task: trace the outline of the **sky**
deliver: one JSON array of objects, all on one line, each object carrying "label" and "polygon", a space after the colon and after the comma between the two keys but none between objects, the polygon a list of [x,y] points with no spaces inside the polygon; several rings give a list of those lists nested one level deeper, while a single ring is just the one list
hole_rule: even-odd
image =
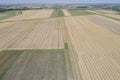
[{"label": "sky", "polygon": [[0,0],[0,3],[120,3],[120,0]]}]

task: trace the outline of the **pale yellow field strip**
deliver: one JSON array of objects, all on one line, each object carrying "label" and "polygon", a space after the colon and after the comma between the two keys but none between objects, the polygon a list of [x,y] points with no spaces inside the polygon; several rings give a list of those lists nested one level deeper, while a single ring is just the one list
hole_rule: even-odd
[{"label": "pale yellow field strip", "polygon": [[119,15],[115,14],[103,14],[110,17],[112,17],[118,19],[120,19],[120,15],[118,14]]},{"label": "pale yellow field strip", "polygon": [[116,11],[108,10],[96,10],[107,14],[109,14],[118,13]]},{"label": "pale yellow field strip", "polygon": [[98,12],[90,10],[86,10],[88,11],[96,14],[101,14]]},{"label": "pale yellow field strip", "polygon": [[12,23],[0,23],[0,29],[10,26],[13,26],[11,25],[15,24],[15,22],[10,22]]},{"label": "pale yellow field strip", "polygon": [[[75,79],[73,80],[119,80],[120,78],[120,62],[119,64],[120,58],[120,53],[119,55],[120,49],[120,36],[117,35],[113,33],[107,29],[100,26],[99,25],[92,22],[88,19],[85,17],[68,17],[70,18],[65,18],[66,25],[70,40],[71,43],[68,44],[71,45],[69,44],[73,45],[69,47],[71,48],[70,50],[71,54],[69,54],[73,57],[72,60],[73,63],[72,64],[75,75],[74,74]],[[75,65],[76,63],[76,67]],[[76,70],[77,69],[79,70]],[[81,78],[83,79],[80,79]]]},{"label": "pale yellow field strip", "polygon": [[21,41],[24,40],[25,37],[32,31],[35,26],[36,28],[36,24],[41,21],[29,21],[27,22],[17,22],[14,24],[10,26],[2,28],[1,30],[0,28],[0,51],[4,50],[5,49],[9,48],[16,45]]},{"label": "pale yellow field strip", "polygon": [[3,20],[1,21],[11,21],[20,20],[33,19],[43,18],[47,18],[50,17],[54,10],[52,9],[44,9],[40,10],[30,10],[22,11],[22,14],[19,15],[14,17]]},{"label": "pale yellow field strip", "polygon": [[63,49],[64,47],[65,38],[64,34],[65,36],[64,31],[64,21],[61,17],[60,19],[54,18],[56,19],[46,19],[41,22],[41,23],[37,25],[38,26],[34,28],[32,32],[30,32],[26,38],[23,39],[25,40],[20,40],[20,41],[17,45],[13,45],[8,49],[20,49],[18,50],[25,49]]},{"label": "pale yellow field strip", "polygon": [[118,26],[120,26],[119,22],[115,23],[117,22],[111,21],[111,19],[107,19],[103,17],[100,17],[96,15],[91,15],[89,16],[84,16],[86,17],[93,22],[98,24],[105,28],[109,29],[111,31],[116,34],[119,34],[120,36],[120,27]]},{"label": "pale yellow field strip", "polygon": [[105,16],[95,15],[96,16],[107,20],[112,21],[118,24],[120,24],[120,22],[116,20],[104,17]]},{"label": "pale yellow field strip", "polygon": [[71,16],[71,14],[65,9],[63,9],[63,12],[65,16]]}]

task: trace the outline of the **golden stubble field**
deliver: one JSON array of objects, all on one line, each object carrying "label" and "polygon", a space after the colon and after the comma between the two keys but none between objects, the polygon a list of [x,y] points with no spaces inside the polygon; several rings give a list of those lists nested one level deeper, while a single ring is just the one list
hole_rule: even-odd
[{"label": "golden stubble field", "polygon": [[[119,80],[120,76],[119,70],[120,70],[119,58],[120,54],[119,53],[120,49],[120,45],[119,40],[120,42],[120,36],[117,34],[115,34],[111,31],[110,30],[103,27],[98,24],[95,23],[91,21],[85,16],[80,16],[82,17],[75,17],[65,18],[65,21],[69,37],[70,46],[72,46],[70,50],[74,50],[69,52],[73,52],[70,55],[74,58],[72,59],[73,63],[73,67],[75,71],[76,74],[73,76],[76,76],[76,80],[78,80],[82,78],[84,80]],[[77,61],[77,65],[75,67],[75,64]],[[79,69],[80,73],[78,71]],[[78,73],[80,74],[77,74]]]}]

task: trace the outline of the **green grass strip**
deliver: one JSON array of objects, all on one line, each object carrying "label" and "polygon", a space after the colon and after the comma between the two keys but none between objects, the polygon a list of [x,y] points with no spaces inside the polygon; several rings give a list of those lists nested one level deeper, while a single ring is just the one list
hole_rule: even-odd
[{"label": "green grass strip", "polygon": [[70,14],[72,14],[72,16],[81,15],[94,15],[95,13],[87,11],[88,10],[69,10]]},{"label": "green grass strip", "polygon": [[56,10],[52,13],[51,17],[63,17],[64,15],[63,11],[58,9]]},{"label": "green grass strip", "polygon": [[16,10],[12,10],[14,11],[10,11],[2,12],[0,14],[0,20],[6,19],[20,14],[20,11]]}]

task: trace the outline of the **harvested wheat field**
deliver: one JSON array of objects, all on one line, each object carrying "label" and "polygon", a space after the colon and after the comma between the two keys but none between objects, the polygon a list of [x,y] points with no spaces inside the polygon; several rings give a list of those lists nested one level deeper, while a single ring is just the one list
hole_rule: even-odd
[{"label": "harvested wheat field", "polygon": [[91,16],[87,16],[85,17],[90,18],[88,19],[102,26],[103,27],[104,27],[110,30],[115,33],[120,34],[120,27],[119,27],[120,25],[119,21],[113,20],[114,19],[106,18],[98,15],[95,15]]},{"label": "harvested wheat field", "polygon": [[34,19],[45,18],[49,18],[53,12],[55,10],[51,9],[43,9],[39,10],[28,10],[22,11],[22,14],[9,18],[1,21],[0,22],[2,22],[9,21],[7,22],[11,21],[15,21],[24,20],[29,20],[33,19],[34,21]]},{"label": "harvested wheat field", "polygon": [[104,14],[107,16],[118,19],[120,20],[120,15],[118,14]]},{"label": "harvested wheat field", "polygon": [[[42,9],[40,10],[27,10],[22,12],[22,14],[6,19],[0,21],[0,76],[0,80],[119,80],[120,78],[120,29],[120,25],[119,21],[111,18],[108,18],[99,14],[93,12],[90,16],[87,11],[91,11],[89,10],[84,11],[82,10],[77,10],[77,16],[73,16],[65,9]],[[70,12],[74,12],[74,10]]]},{"label": "harvested wheat field", "polygon": [[[32,29],[26,37],[19,41],[21,42],[17,43],[14,43],[14,45],[12,45],[9,47],[7,48],[10,49],[63,49],[64,47],[65,39],[64,32],[65,34],[64,27],[64,23],[62,18],[60,19],[54,18],[56,19],[47,19],[43,20],[38,24],[32,28],[31,29]],[[28,28],[30,29],[30,27]]]},{"label": "harvested wheat field", "polygon": [[118,13],[116,11],[108,10],[95,10],[101,13],[108,14]]},{"label": "harvested wheat field", "polygon": [[68,46],[70,49],[70,53],[72,64],[73,71],[75,80],[119,80],[120,78],[120,66],[119,62],[120,56],[119,52],[120,50],[120,45],[119,40],[120,42],[120,36],[115,34],[107,29],[102,27],[102,26],[91,21],[87,18],[83,16],[84,17],[75,17],[65,18],[66,28],[68,32],[69,37],[68,41],[69,40]]}]

